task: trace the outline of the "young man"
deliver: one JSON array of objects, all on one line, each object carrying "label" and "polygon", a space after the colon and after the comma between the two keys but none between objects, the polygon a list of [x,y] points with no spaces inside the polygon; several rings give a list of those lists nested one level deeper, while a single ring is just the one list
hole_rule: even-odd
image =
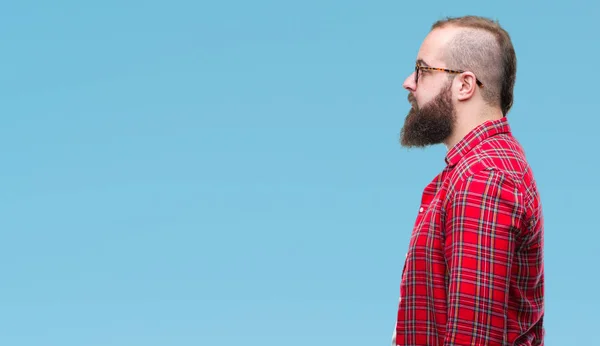
[{"label": "young man", "polygon": [[406,147],[422,147],[442,143],[447,146],[446,167],[424,190],[411,237],[401,280],[399,307],[393,345],[543,345],[544,287],[543,244],[543,219],[540,198],[532,172],[521,146],[512,135],[506,116],[512,105],[516,70],[516,56],[508,33],[496,22],[480,17],[447,18],[434,24],[419,50],[415,70],[402,84],[409,92],[408,99],[412,106],[401,132],[401,144]]}]

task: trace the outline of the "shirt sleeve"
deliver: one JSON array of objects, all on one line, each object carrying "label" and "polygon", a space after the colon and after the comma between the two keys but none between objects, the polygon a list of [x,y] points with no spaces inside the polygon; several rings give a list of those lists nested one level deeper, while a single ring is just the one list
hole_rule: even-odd
[{"label": "shirt sleeve", "polygon": [[447,299],[448,305],[446,334],[444,345],[505,345],[507,332],[507,323],[506,319],[511,269],[516,245],[515,241],[520,224],[522,204],[514,182],[503,173],[492,170],[485,170],[472,175],[460,183],[449,195],[446,214],[445,252],[448,274],[448,284]]}]

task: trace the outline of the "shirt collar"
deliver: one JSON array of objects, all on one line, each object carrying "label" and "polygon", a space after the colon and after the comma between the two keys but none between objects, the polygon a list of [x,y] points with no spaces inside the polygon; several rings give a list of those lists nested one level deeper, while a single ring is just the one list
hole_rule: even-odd
[{"label": "shirt collar", "polygon": [[452,148],[448,152],[445,158],[446,163],[450,166],[456,165],[460,160],[464,156],[475,147],[485,140],[497,134],[506,133],[512,132],[505,116],[500,119],[491,121],[487,121],[476,127],[471,131]]}]

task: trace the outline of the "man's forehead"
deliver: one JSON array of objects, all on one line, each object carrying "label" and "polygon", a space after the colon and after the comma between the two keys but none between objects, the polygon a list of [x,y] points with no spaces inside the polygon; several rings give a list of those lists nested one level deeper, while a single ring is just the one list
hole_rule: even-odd
[{"label": "man's forehead", "polygon": [[422,62],[424,66],[432,66],[443,63],[444,52],[447,45],[457,31],[457,28],[441,28],[432,30],[425,38],[422,43],[417,58],[417,62]]}]

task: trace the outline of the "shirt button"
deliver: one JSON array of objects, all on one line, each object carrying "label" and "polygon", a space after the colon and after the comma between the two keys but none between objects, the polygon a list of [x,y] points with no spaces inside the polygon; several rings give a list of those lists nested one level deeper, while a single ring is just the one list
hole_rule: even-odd
[{"label": "shirt button", "polygon": [[425,210],[424,209],[422,206],[419,210],[420,214],[421,213]]}]

